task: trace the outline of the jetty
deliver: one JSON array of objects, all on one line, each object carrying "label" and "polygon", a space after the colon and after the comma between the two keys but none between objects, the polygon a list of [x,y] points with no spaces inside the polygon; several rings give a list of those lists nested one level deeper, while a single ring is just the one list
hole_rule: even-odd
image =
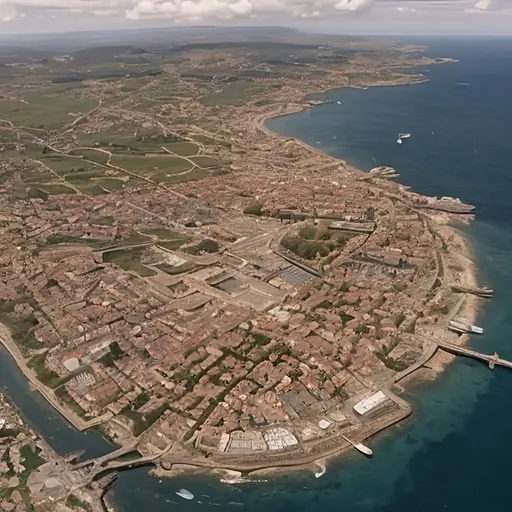
[{"label": "jetty", "polygon": [[483,298],[492,298],[494,293],[493,289],[485,288],[469,288],[458,285],[451,285],[451,289],[456,293],[465,293],[474,295]]},{"label": "jetty", "polygon": [[356,449],[360,452],[369,457],[373,457],[373,451],[362,443],[356,443],[351,440],[345,436],[346,435],[341,434],[341,437],[350,444]]},{"label": "jetty", "polygon": [[473,358],[487,363],[490,369],[494,369],[496,365],[512,369],[512,362],[504,359],[500,358],[498,353],[496,352],[492,355],[484,354],[469,348],[464,347],[452,343],[441,341],[435,341],[439,348],[456,355],[460,355]]}]

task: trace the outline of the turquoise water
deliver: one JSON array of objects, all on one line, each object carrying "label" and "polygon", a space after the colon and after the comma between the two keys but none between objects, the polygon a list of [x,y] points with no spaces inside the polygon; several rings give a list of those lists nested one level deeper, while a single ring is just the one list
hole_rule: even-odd
[{"label": "turquoise water", "polygon": [[[325,104],[294,116],[269,121],[268,126],[284,135],[297,136],[316,147],[366,169],[379,165],[392,165],[400,171],[400,181],[426,194],[458,196],[478,207],[478,220],[465,230],[475,246],[481,280],[496,289],[496,297],[481,310],[479,322],[485,329],[485,335],[470,342],[483,351],[496,351],[512,361],[512,199],[512,152],[511,123],[512,41],[429,40],[431,55],[459,57],[461,63],[430,67],[430,83],[412,86],[329,91],[329,97],[342,103]],[[499,368],[493,371],[472,360],[459,359],[434,383],[425,384],[408,392],[406,398],[415,405],[414,417],[378,437],[372,444],[377,457],[370,461],[354,453],[329,465],[327,474],[318,480],[310,473],[301,473],[239,487],[221,485],[211,478],[186,476],[164,481],[148,477],[146,468],[124,472],[114,488],[115,500],[121,512],[178,510],[191,511],[226,509],[275,512],[314,512],[328,510],[356,512],[479,511],[485,508],[500,512],[512,510],[507,494],[512,448],[509,438],[512,427],[512,372]],[[71,428],[35,393],[31,393],[10,359],[0,349],[0,384],[8,387],[9,393],[28,419],[60,453],[85,447],[91,455],[110,448],[97,433],[80,434]],[[412,138],[400,148],[395,142],[398,131],[412,132]],[[183,487],[195,493],[194,501],[185,501],[174,494]]]}]

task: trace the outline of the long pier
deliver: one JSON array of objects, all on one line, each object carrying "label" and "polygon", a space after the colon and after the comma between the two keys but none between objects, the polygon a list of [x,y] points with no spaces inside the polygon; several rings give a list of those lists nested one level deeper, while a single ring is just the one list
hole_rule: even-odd
[{"label": "long pier", "polygon": [[439,348],[457,355],[460,355],[487,362],[490,369],[493,369],[497,365],[512,369],[512,362],[504,359],[500,358],[498,353],[496,352],[492,355],[484,354],[474,350],[447,342],[442,341],[432,340],[437,344]]}]

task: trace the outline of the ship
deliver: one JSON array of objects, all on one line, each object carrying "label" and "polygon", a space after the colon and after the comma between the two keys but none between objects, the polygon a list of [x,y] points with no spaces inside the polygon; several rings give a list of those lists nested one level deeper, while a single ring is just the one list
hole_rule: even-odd
[{"label": "ship", "polygon": [[409,133],[399,133],[397,141],[398,144],[402,144],[404,139],[407,139],[411,137],[411,134]]},{"label": "ship", "polygon": [[194,495],[189,491],[185,489],[181,489],[174,494],[176,494],[184,499],[189,500],[190,500],[194,499]]},{"label": "ship", "polygon": [[455,332],[465,334],[465,333],[478,334],[483,334],[484,330],[481,327],[473,325],[465,319],[456,319],[449,322],[449,329]]}]

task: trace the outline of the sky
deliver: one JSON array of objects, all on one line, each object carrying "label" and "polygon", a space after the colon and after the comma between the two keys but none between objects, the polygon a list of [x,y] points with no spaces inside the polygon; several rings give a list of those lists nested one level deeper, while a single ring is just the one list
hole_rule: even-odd
[{"label": "sky", "polygon": [[69,32],[83,30],[124,29],[171,26],[204,25],[275,25],[295,27],[300,29],[321,32],[356,34],[469,35],[512,35],[512,0],[0,0],[0,34]]}]

